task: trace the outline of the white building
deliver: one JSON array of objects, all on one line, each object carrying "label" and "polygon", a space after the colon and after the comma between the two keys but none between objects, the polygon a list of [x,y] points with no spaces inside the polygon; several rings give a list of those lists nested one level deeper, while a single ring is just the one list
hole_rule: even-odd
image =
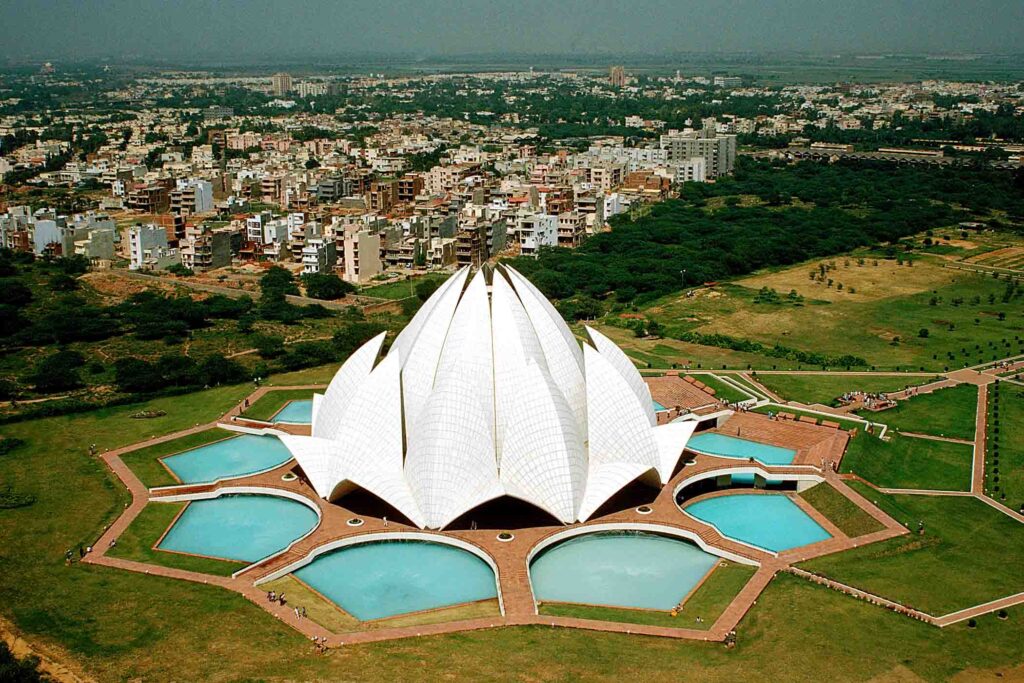
[{"label": "white building", "polygon": [[614,494],[637,479],[659,487],[668,482],[695,427],[695,421],[676,421],[657,427],[650,392],[632,362],[608,338],[589,329],[590,342],[581,345],[545,297],[516,271],[500,266],[488,275],[482,270],[470,280],[468,267],[460,270],[437,290],[393,343],[387,355],[377,363],[385,335],[379,335],[357,350],[340,369],[323,395],[314,395],[311,436],[280,435],[319,496],[332,501],[355,489],[364,489],[386,501],[419,527],[442,528],[482,504],[508,496],[534,505],[564,524],[587,520]]},{"label": "white building", "polygon": [[160,268],[165,260],[169,264],[177,260],[173,251],[169,248],[166,229],[159,225],[152,224],[148,225],[136,225],[128,228],[129,270],[144,270]]}]

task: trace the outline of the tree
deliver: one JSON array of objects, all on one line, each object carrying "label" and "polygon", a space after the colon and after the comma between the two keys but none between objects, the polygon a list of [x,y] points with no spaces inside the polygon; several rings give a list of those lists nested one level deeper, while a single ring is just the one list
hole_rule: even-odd
[{"label": "tree", "polygon": [[260,334],[253,337],[253,343],[259,355],[264,358],[273,358],[284,353],[284,341],[282,337],[272,335]]},{"label": "tree", "polygon": [[929,332],[928,328],[921,328],[919,331],[918,336],[921,338],[928,338],[930,333]]},{"label": "tree", "polygon": [[263,296],[272,296],[299,295],[299,290],[297,285],[291,272],[284,268],[279,266],[273,266],[260,278],[260,286]]},{"label": "tree", "polygon": [[75,388],[81,385],[79,370],[84,363],[84,357],[78,351],[63,350],[44,358],[38,362],[29,378],[29,382],[40,392],[50,392],[61,391]]},{"label": "tree", "polygon": [[417,298],[421,301],[425,302],[437,290],[441,283],[439,279],[425,279],[416,284],[415,291]]},{"label": "tree", "polygon": [[45,683],[51,680],[49,676],[45,676],[39,669],[39,659],[34,657],[17,658],[11,651],[5,641],[0,640],[0,680],[11,683]]},{"label": "tree", "polygon": [[184,277],[189,277],[194,275],[194,271],[180,263],[176,263],[167,267],[166,271],[174,275]]},{"label": "tree", "polygon": [[346,358],[363,344],[387,329],[382,324],[370,322],[354,322],[336,331],[332,337],[332,342],[336,348],[338,358]]},{"label": "tree", "polygon": [[0,280],[0,292],[3,292],[3,299],[5,304],[16,307],[22,307],[31,302],[33,297],[31,289],[19,280],[14,278],[4,278]]},{"label": "tree", "polygon": [[78,290],[79,284],[76,278],[66,273],[57,273],[50,279],[49,286],[52,291],[59,292],[68,292]]},{"label": "tree", "polygon": [[354,292],[356,288],[350,283],[344,281],[335,274],[331,273],[311,273],[303,276],[302,281],[308,297],[325,300],[334,300],[343,298],[349,293]]},{"label": "tree", "polygon": [[157,390],[161,385],[161,378],[152,364],[142,359],[133,357],[117,359],[114,364],[115,378],[115,383],[120,391],[128,393],[145,393]]}]

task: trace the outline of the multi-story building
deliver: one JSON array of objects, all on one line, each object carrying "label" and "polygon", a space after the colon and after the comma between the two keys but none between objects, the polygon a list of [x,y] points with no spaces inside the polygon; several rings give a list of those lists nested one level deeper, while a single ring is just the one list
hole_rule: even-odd
[{"label": "multi-story building", "polygon": [[626,75],[624,67],[620,65],[610,67],[609,72],[609,84],[613,87],[624,87],[626,84]]},{"label": "multi-story building", "polygon": [[397,198],[397,202],[410,202],[414,201],[416,197],[422,193],[424,189],[424,181],[422,175],[417,173],[413,173],[404,175],[398,179]]},{"label": "multi-story building", "polygon": [[177,180],[177,188],[169,193],[170,211],[176,215],[189,216],[213,211],[213,185],[208,181],[195,178]]},{"label": "multi-story building", "polygon": [[271,91],[274,96],[281,97],[289,93],[292,89],[292,77],[288,74],[283,72],[279,72],[271,75]]},{"label": "multi-story building", "polygon": [[179,249],[182,265],[196,272],[202,272],[230,265],[232,256],[233,244],[237,234],[230,229],[219,228],[211,230],[204,225],[188,229]]},{"label": "multi-story building", "polygon": [[149,270],[159,268],[170,264],[165,262],[173,258],[173,252],[170,248],[168,242],[167,229],[159,225],[150,224],[130,226],[127,231],[128,237],[129,270]]},{"label": "multi-story building", "polygon": [[345,225],[343,240],[343,279],[353,283],[362,283],[381,273],[383,269],[381,258],[381,238],[379,233],[368,229],[358,224]]},{"label": "multi-story building", "polygon": [[154,214],[166,211],[169,206],[169,193],[167,187],[159,184],[148,184],[135,187],[128,192],[127,207],[131,210],[145,214]]},{"label": "multi-story building", "polygon": [[304,274],[325,273],[333,269],[337,261],[337,250],[335,241],[321,237],[308,238],[301,252],[301,259]]},{"label": "multi-story building", "polygon": [[528,212],[520,212],[515,217],[515,232],[519,245],[521,254],[525,256],[535,255],[542,246],[558,246],[558,217],[554,215]]},{"label": "multi-story building", "polygon": [[580,246],[586,235],[586,216],[578,211],[566,211],[558,214],[558,230],[557,243],[559,247],[574,248]]},{"label": "multi-story building", "polygon": [[668,152],[668,163],[686,160],[696,157],[704,158],[706,165],[706,174],[708,178],[717,178],[732,172],[735,163],[736,151],[736,135],[717,135],[713,129],[706,128],[699,131],[673,131],[660,137],[660,147]]}]

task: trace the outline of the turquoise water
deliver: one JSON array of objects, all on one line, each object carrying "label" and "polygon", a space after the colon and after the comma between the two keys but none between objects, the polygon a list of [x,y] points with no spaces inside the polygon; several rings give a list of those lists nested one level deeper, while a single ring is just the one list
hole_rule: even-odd
[{"label": "turquoise water", "polygon": [[212,482],[220,479],[258,472],[283,464],[292,458],[291,454],[281,441],[273,436],[261,436],[246,434],[206,445],[169,457],[163,458],[163,463],[184,483]]},{"label": "turquoise water", "polygon": [[718,558],[684,541],[651,534],[631,532],[590,534],[574,538],[546,550],[532,562],[530,572],[535,597],[540,600],[664,610],[671,610],[691,591],[715,564]]},{"label": "turquoise water", "polygon": [[293,400],[287,403],[272,419],[273,422],[285,422],[299,424],[309,424],[312,420],[312,399],[307,399],[303,400]]},{"label": "turquoise water", "polygon": [[497,597],[494,572],[484,561],[469,552],[445,544],[417,541],[378,541],[349,546],[323,555],[294,573],[298,578],[358,619],[364,621]]},{"label": "turquoise water", "polygon": [[668,409],[665,406],[661,404],[657,401],[652,400],[653,407],[656,412],[660,411],[664,411]]},{"label": "turquoise water", "polygon": [[720,434],[707,432],[692,437],[688,442],[686,447],[696,452],[723,457],[747,459],[752,458],[766,465],[784,465],[791,464],[796,454],[793,450]]},{"label": "turquoise water", "polygon": [[825,540],[832,536],[784,494],[734,494],[706,499],[687,506],[684,511],[697,518],[713,525],[725,536],[762,548],[777,552]]},{"label": "turquoise water", "polygon": [[266,495],[226,495],[215,499],[191,501],[160,543],[158,548],[246,562],[255,562],[283,549],[296,539],[304,535],[317,524],[317,514],[304,504],[282,497]]}]

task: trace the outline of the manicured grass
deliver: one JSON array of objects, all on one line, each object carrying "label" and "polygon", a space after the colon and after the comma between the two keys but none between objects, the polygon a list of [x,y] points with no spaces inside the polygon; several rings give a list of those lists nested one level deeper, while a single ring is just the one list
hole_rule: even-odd
[{"label": "manicured grass", "polygon": [[[990,385],[988,398],[986,488],[988,495],[1016,511],[1020,511],[1024,505],[1024,432],[1021,428],[1024,423],[1024,387],[1001,382],[996,385]],[[998,418],[999,432],[996,431]]]},{"label": "manicured grass", "polygon": [[969,445],[902,436],[890,430],[886,441],[862,433],[850,441],[841,465],[841,471],[854,473],[880,487],[959,491],[968,491],[970,487],[973,449]]},{"label": "manicured grass", "polygon": [[246,565],[240,562],[213,559],[157,550],[153,547],[172,523],[179,512],[185,507],[185,503],[149,503],[119,538],[116,545],[108,549],[108,554],[115,557],[168,567],[204,573],[228,576]]},{"label": "manicured grass", "polygon": [[[544,603],[539,606],[539,612],[545,615],[570,617],[584,619],[611,621],[678,628],[710,629],[732,600],[755,573],[756,568],[723,560],[692,595],[685,602],[675,617],[666,611],[632,609],[565,603]],[[696,621],[697,617],[702,618],[701,622]]]},{"label": "manicured grass", "polygon": [[364,623],[363,627],[372,630],[413,626],[420,626],[443,622],[500,616],[500,611],[497,599],[489,599],[428,611],[405,615],[397,615],[392,617]]},{"label": "manicured grass", "polygon": [[814,419],[818,421],[828,421],[838,423],[841,428],[848,431],[854,429],[861,433],[866,429],[866,425],[863,423],[841,418],[837,416],[818,414],[791,408],[790,406],[769,404],[771,405],[763,405],[753,409],[751,411],[763,414],[785,412],[797,416],[806,416]]},{"label": "manicured grass", "polygon": [[977,387],[964,384],[913,397],[905,401],[899,401],[896,407],[882,411],[869,413],[865,412],[864,417],[873,421],[884,423],[897,430],[972,440],[974,436],[975,417],[977,406]]},{"label": "manicured grass", "polygon": [[799,495],[827,518],[849,537],[856,537],[882,530],[884,526],[841,493],[827,483],[822,483],[803,492]]},{"label": "manicured grass", "polygon": [[[803,563],[803,567],[834,579],[900,602],[937,616],[989,601],[1024,590],[1024,526],[980,501],[968,497],[890,496],[857,484],[857,490],[896,519],[910,525],[914,533]],[[916,534],[918,521],[924,522],[925,535]]]},{"label": "manicured grass", "polygon": [[284,594],[288,605],[295,607],[302,607],[306,609],[306,617],[334,633],[350,632],[359,628],[360,621],[344,611],[312,590],[305,584],[289,574],[279,579],[261,585],[260,588],[267,591],[273,591],[279,595]]},{"label": "manicured grass", "polygon": [[809,404],[816,403],[832,405],[836,398],[847,392],[860,391],[871,393],[883,393],[897,391],[931,381],[935,377],[902,376],[829,375],[772,374],[759,373],[756,379],[782,398]]},{"label": "manicured grass", "polygon": [[303,389],[304,390],[286,390],[270,391],[242,412],[244,416],[255,420],[268,421],[289,402],[293,400],[302,400],[311,398],[315,391]]},{"label": "manicured grass", "polygon": [[120,456],[122,460],[148,488],[173,485],[180,483],[160,461],[162,457],[193,449],[207,444],[236,436],[237,435],[223,429],[213,428],[134,451],[130,451]]},{"label": "manicured grass", "polygon": [[727,383],[717,376],[709,374],[694,374],[693,377],[715,390],[715,398],[724,401],[732,403],[748,400],[750,397]]},{"label": "manicured grass", "polygon": [[[73,669],[99,680],[438,680],[452,674],[471,680],[507,679],[510,673],[528,680],[623,681],[642,675],[649,680],[677,679],[681,672],[695,679],[730,681],[758,677],[774,680],[869,679],[873,678],[947,680],[962,670],[971,679],[991,670],[1005,671],[1023,663],[1024,611],[1011,608],[1009,621],[982,616],[975,631],[961,625],[939,630],[788,575],[777,576],[739,627],[738,647],[730,650],[716,644],[542,627],[503,628],[345,647],[326,656],[316,656],[309,641],[240,596],[217,587],[91,565],[63,566],[63,550],[90,543],[122,511],[128,496],[99,461],[86,455],[88,442],[110,449],[214,419],[227,409],[220,389],[145,405],[3,426],[2,435],[27,439],[27,445],[0,458],[0,480],[38,498],[33,506],[0,512],[0,610],[28,639],[69,660]],[[988,583],[989,555],[999,555],[1002,575],[1021,566],[1010,530],[980,539],[977,571],[963,571],[973,560],[954,562],[940,568],[955,583]],[[129,420],[124,416],[141,408],[172,408],[161,420]],[[956,503],[956,499],[936,499],[938,504]]]}]

